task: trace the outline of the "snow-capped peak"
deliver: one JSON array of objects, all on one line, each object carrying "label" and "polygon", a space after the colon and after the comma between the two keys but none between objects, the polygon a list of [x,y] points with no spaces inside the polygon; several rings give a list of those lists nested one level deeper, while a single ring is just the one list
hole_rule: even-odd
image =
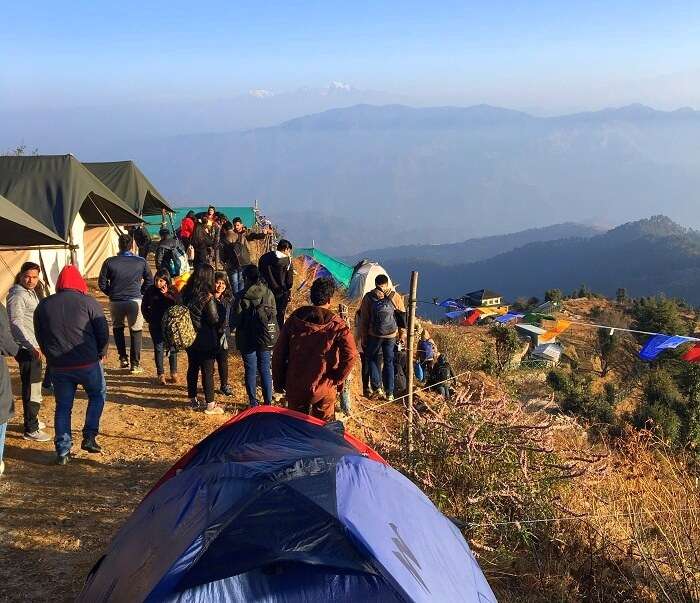
[{"label": "snow-capped peak", "polygon": [[249,96],[261,99],[268,98],[274,96],[275,94],[274,92],[264,89],[252,89],[248,91]]}]

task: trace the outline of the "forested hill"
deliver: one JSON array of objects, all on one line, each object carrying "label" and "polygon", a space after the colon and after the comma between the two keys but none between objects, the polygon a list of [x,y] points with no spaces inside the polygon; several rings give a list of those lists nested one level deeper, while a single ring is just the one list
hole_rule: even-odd
[{"label": "forested hill", "polygon": [[613,297],[618,288],[626,288],[629,295],[638,296],[662,293],[670,297],[678,297],[695,304],[700,304],[700,233],[680,226],[664,216],[655,216],[648,219],[627,223],[598,236],[532,243],[485,260],[472,263],[457,262],[448,266],[429,261],[409,260],[387,260],[385,266],[391,275],[405,275],[414,269],[420,272],[420,297],[424,299],[460,295],[468,291],[486,287],[497,291],[511,301],[517,297],[542,296],[546,289],[559,288],[566,294],[584,284],[594,291]]},{"label": "forested hill", "polygon": [[417,244],[367,250],[350,257],[353,262],[365,258],[370,258],[382,263],[404,259],[419,259],[445,265],[480,261],[534,242],[542,242],[568,238],[587,238],[601,233],[602,229],[576,223],[568,222],[539,228],[535,228],[508,234],[469,239],[458,243],[428,245],[421,243],[417,235]]}]

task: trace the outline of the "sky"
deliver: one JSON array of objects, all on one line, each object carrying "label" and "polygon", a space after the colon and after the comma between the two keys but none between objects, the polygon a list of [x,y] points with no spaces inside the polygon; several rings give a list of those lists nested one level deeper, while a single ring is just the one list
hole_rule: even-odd
[{"label": "sky", "polygon": [[0,110],[122,105],[126,103],[168,103],[221,99],[261,89],[278,92],[325,85],[334,80],[351,83],[356,88],[402,95],[415,104],[470,104],[482,102],[547,114],[639,102],[666,109],[688,106],[700,107],[700,1],[574,1],[548,0],[433,3],[422,1],[376,2],[220,1],[143,0],[46,2],[3,3],[2,16],[4,24],[0,68]]}]

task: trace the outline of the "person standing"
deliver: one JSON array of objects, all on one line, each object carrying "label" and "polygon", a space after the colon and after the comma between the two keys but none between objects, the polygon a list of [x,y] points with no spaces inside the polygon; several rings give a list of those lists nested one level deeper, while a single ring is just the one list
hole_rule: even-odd
[{"label": "person standing", "polygon": [[244,290],[236,295],[231,314],[230,326],[236,333],[236,346],[243,358],[246,390],[251,408],[258,405],[257,390],[257,376],[260,375],[264,405],[270,405],[273,397],[273,388],[270,362],[271,352],[278,335],[275,301],[274,296],[260,276],[258,268],[253,265],[247,265],[243,271]]},{"label": "person standing", "polygon": [[215,274],[215,291],[214,296],[219,316],[219,348],[215,359],[218,370],[220,382],[220,393],[227,396],[233,395],[233,391],[229,384],[228,358],[229,352],[228,340],[229,326],[229,320],[232,302],[232,294],[227,275],[224,271],[217,271]]},{"label": "person standing", "polygon": [[223,414],[223,409],[216,404],[214,392],[214,362],[219,349],[219,336],[220,322],[215,297],[214,268],[208,264],[201,264],[196,267],[192,276],[187,282],[182,292],[183,303],[189,310],[196,337],[192,345],[187,350],[188,363],[187,378],[187,388],[192,407],[196,410],[200,409],[201,405],[197,396],[197,388],[200,371],[205,398],[204,414]]},{"label": "person standing", "polygon": [[24,262],[7,297],[7,314],[9,319],[11,332],[18,345],[26,354],[18,359],[21,387],[24,422],[24,439],[39,442],[51,441],[51,437],[43,431],[43,424],[38,420],[42,401],[42,356],[34,330],[34,314],[39,302],[38,287],[40,280],[40,266],[33,262]]},{"label": "person standing", "polygon": [[0,303],[0,476],[4,473],[5,466],[3,458],[7,424],[9,420],[14,414],[14,399],[12,391],[12,385],[8,367],[7,368],[6,357],[15,357],[20,348],[11,334],[8,316],[5,307]]},{"label": "person standing", "polygon": [[292,243],[285,239],[281,239],[278,244],[276,250],[268,252],[262,255],[259,262],[260,275],[264,279],[275,298],[278,324],[280,328],[283,326],[287,307],[290,301],[293,287],[293,279],[294,273],[291,260],[292,252]]},{"label": "person standing", "polygon": [[179,243],[176,238],[172,237],[168,228],[161,228],[159,232],[160,240],[157,246],[155,254],[155,262],[156,270],[167,269],[171,278],[180,275],[180,261],[176,254],[176,250]]},{"label": "person standing", "polygon": [[57,280],[56,293],[40,301],[34,316],[35,331],[38,343],[51,370],[56,403],[55,416],[55,443],[58,465],[65,465],[69,462],[72,445],[71,430],[71,415],[77,387],[81,384],[88,397],[81,448],[91,453],[100,453],[101,449],[96,440],[101,416],[105,404],[106,386],[102,362],[106,353],[109,337],[109,327],[100,304],[87,294],[87,284],[75,266],[69,265],[63,268]]},{"label": "person standing", "polygon": [[[122,369],[130,369],[132,374],[140,374],[144,371],[140,366],[140,358],[142,343],[143,316],[141,310],[142,293],[153,284],[153,278],[145,259],[134,254],[134,241],[130,234],[122,234],[119,238],[119,254],[109,258],[103,263],[98,280],[99,289],[109,297],[114,339]],[[127,357],[125,334],[126,323],[130,331],[130,353]]]},{"label": "person standing", "polygon": [[402,340],[406,325],[406,313],[402,297],[390,288],[388,276],[381,274],[375,278],[375,288],[364,296],[360,307],[359,326],[363,349],[370,363],[370,382],[376,396],[391,401],[394,397],[394,352],[397,338]]},{"label": "person standing", "polygon": [[[156,272],[153,284],[145,291],[142,303],[142,312],[145,320],[148,324],[154,350],[157,379],[158,384],[163,385],[167,384],[164,365],[165,347],[162,325],[163,318],[168,309],[178,303],[178,294],[172,285],[169,270],[161,269]],[[168,355],[170,374],[169,382],[175,384],[179,383],[177,368],[178,354],[173,350],[168,350]]]},{"label": "person standing", "polygon": [[335,419],[335,403],[337,394],[351,371],[358,355],[353,337],[347,324],[329,308],[336,289],[334,281],[328,278],[318,278],[311,286],[310,296],[312,305],[299,308],[293,312],[283,326],[272,356],[273,379],[276,391],[285,392],[289,408],[328,421]]},{"label": "person standing", "polygon": [[233,228],[226,233],[226,241],[221,250],[221,259],[228,273],[232,289],[234,294],[241,292],[245,286],[243,276],[243,269],[247,266],[252,264],[249,242],[256,240],[263,240],[272,232],[270,228],[266,227],[259,233],[253,233],[244,226],[241,217],[235,217],[232,222]]},{"label": "person standing", "polygon": [[194,267],[207,264],[213,265],[214,261],[214,256],[217,244],[211,229],[207,226],[206,222],[200,222],[196,225],[192,239],[192,245],[194,249]]},{"label": "person standing", "polygon": [[179,232],[179,237],[186,251],[192,243],[192,239],[195,229],[196,224],[195,211],[189,210],[181,222]]}]

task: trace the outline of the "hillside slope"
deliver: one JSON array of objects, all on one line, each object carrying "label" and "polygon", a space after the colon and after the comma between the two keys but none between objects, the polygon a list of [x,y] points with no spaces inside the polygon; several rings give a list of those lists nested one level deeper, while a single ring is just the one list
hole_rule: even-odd
[{"label": "hillside slope", "polygon": [[355,261],[368,257],[381,263],[403,259],[419,259],[445,265],[480,261],[534,242],[541,242],[569,238],[587,238],[601,233],[602,229],[581,224],[568,222],[539,228],[535,228],[513,233],[475,238],[455,243],[430,245],[424,243],[366,250],[348,258]]},{"label": "hillside slope", "polygon": [[486,260],[469,264],[461,263],[445,266],[436,263],[413,260],[388,261],[385,266],[392,276],[401,282],[407,282],[407,275],[412,269],[420,272],[420,295],[422,299],[459,295],[468,291],[486,287],[496,290],[511,300],[520,296],[542,296],[546,289],[558,288],[567,293],[585,283],[592,290],[613,297],[618,287],[624,287],[631,296],[664,294],[700,305],[700,233],[680,226],[663,216],[655,216],[644,220],[628,223],[602,234],[586,239],[580,238],[532,243]]}]

